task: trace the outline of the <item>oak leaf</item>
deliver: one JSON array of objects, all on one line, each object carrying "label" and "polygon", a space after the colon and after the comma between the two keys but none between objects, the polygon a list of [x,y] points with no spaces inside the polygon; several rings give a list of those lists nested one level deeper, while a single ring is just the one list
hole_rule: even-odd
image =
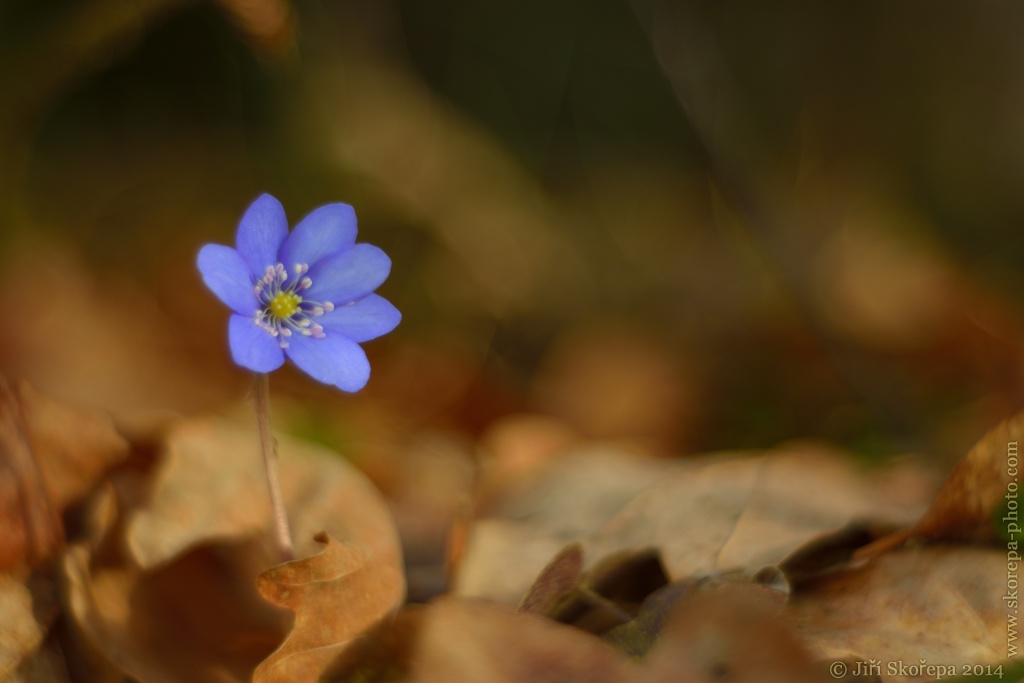
[{"label": "oak leaf", "polygon": [[325,546],[320,554],[274,567],[262,573],[257,580],[258,588],[267,601],[295,611],[295,621],[292,631],[281,647],[257,667],[253,683],[299,683],[317,681],[326,665],[357,637],[399,606],[404,598],[404,584],[399,567],[392,557],[369,554],[359,546],[340,542],[325,534],[318,534],[316,540]]},{"label": "oak leaf", "polygon": [[[938,540],[955,540],[973,542],[991,542],[996,540],[998,527],[994,518],[1001,505],[1009,501],[1018,488],[1019,452],[1020,444],[1024,444],[1024,411],[1001,423],[986,434],[955,467],[937,495],[933,504],[910,532],[910,536]],[[1013,496],[1014,519],[1019,525],[1021,517],[1017,508],[1017,497]]]},{"label": "oak leaf", "polygon": [[[1007,616],[1012,607],[1002,599],[1007,590],[1007,551],[967,546],[936,546],[890,552],[867,562],[825,575],[794,590],[785,613],[802,639],[824,661],[869,661],[918,663],[920,659],[938,665],[985,664],[997,664],[1007,658]],[[882,671],[884,681],[906,680]]]}]

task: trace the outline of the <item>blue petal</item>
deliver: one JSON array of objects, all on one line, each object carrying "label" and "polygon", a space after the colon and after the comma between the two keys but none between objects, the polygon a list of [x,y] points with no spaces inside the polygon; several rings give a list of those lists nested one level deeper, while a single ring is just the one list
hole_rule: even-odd
[{"label": "blue petal", "polygon": [[280,367],[284,361],[284,354],[276,339],[267,332],[255,324],[254,318],[235,314],[231,316],[229,323],[229,343],[233,359],[236,364],[254,371],[264,373],[270,372]]},{"label": "blue petal", "polygon": [[279,254],[280,261],[290,269],[296,264],[314,265],[322,259],[352,246],[356,240],[357,222],[354,209],[349,204],[337,203],[318,208],[305,217],[294,229],[282,245]]},{"label": "blue petal", "polygon": [[330,256],[321,261],[307,273],[312,281],[312,287],[302,297],[321,302],[330,302],[340,305],[359,299],[372,292],[384,282],[389,275],[391,264],[389,257],[379,248],[366,244],[358,244],[340,253]]},{"label": "blue petal", "polygon": [[253,280],[244,259],[235,249],[223,245],[207,244],[200,250],[197,260],[197,265],[208,288],[224,303],[236,312],[245,315],[253,315],[258,305],[253,290]]},{"label": "blue petal", "polygon": [[392,331],[401,320],[401,314],[390,302],[376,294],[371,294],[354,302],[340,306],[333,312],[326,314],[317,320],[329,335],[339,333],[359,343],[371,340]]},{"label": "blue petal", "polygon": [[261,277],[267,266],[275,265],[278,261],[277,254],[282,243],[288,235],[287,219],[282,205],[277,199],[267,193],[254,200],[240,221],[236,237],[236,246],[248,266],[250,273],[256,278]]},{"label": "blue petal", "polygon": [[356,392],[367,383],[370,373],[370,365],[364,352],[358,344],[341,334],[332,334],[328,332],[323,338],[318,339],[296,335],[291,337],[285,352],[298,367],[315,379],[324,383],[333,385],[347,392]]}]

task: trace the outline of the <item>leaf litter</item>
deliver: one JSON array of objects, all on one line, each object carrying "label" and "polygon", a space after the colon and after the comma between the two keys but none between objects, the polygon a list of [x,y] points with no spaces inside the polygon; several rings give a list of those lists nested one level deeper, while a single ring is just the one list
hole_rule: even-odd
[{"label": "leaf litter", "polygon": [[[507,490],[489,482],[490,516],[474,522],[454,590],[423,605],[405,605],[401,547],[387,504],[366,478],[329,449],[282,436],[279,443],[285,492],[299,543],[299,560],[275,566],[266,532],[269,518],[254,440],[246,425],[215,418],[163,418],[143,439],[137,429],[128,443],[103,413],[65,405],[30,388],[2,386],[5,485],[6,515],[23,529],[0,586],[5,625],[0,642],[0,679],[187,681],[608,681],[826,681],[828,662],[891,661],[998,665],[1006,663],[1006,530],[994,522],[1005,510],[1007,444],[1020,439],[1021,415],[989,432],[954,471],[928,508],[928,480],[910,468],[895,472],[862,470],[828,448],[802,442],[763,452],[719,454],[670,463],[567,442],[572,453],[551,456]],[[31,491],[55,512],[48,522],[12,492]],[[882,670],[881,681],[932,680],[923,672],[894,675]],[[29,536],[50,533],[50,544],[31,546]]]}]

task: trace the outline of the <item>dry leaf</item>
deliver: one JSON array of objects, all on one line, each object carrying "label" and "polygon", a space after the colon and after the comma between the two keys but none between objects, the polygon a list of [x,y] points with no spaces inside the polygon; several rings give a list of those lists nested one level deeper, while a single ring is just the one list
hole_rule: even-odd
[{"label": "dry leaf", "polygon": [[[146,682],[187,680],[194,683],[248,682],[255,668],[274,651],[287,634],[287,613],[268,604],[256,590],[256,577],[273,563],[269,505],[256,436],[233,422],[213,419],[187,419],[168,425],[156,464],[150,472],[124,471],[113,479],[115,486],[93,500],[93,510],[87,516],[88,539],[68,550],[63,565],[69,619],[82,649],[95,655],[97,672],[89,677],[99,681],[108,671],[115,681],[127,676]],[[316,545],[311,529],[328,529],[363,548],[376,561],[381,583],[400,597],[402,588],[400,547],[384,501],[363,476],[331,450],[284,437],[280,441],[281,473],[295,531],[310,537],[296,539],[299,552]]]},{"label": "dry leaf", "polygon": [[559,604],[563,601],[578,584],[582,575],[583,559],[582,548],[579,543],[572,543],[561,550],[543,570],[520,602],[517,613],[527,612],[549,616]]},{"label": "dry leaf", "polygon": [[33,652],[20,663],[17,669],[9,675],[0,674],[0,683],[37,683],[42,680],[48,683],[71,683],[71,681],[65,659],[58,643],[52,638],[43,643],[41,648]]},{"label": "dry leaf", "polygon": [[340,653],[324,670],[319,683],[360,683],[391,682],[401,680],[410,670],[412,656],[428,607],[420,604],[408,604],[391,619],[382,620],[373,628],[365,632]]},{"label": "dry leaf", "polygon": [[516,604],[542,567],[568,541],[581,540],[589,558],[600,558],[625,550],[659,549],[671,581],[738,570],[752,575],[766,565],[776,564],[807,540],[861,518],[907,526],[925,508],[919,491],[889,485],[883,472],[870,476],[838,454],[819,447],[793,445],[753,457],[749,454],[720,455],[669,464],[598,451],[582,452],[559,460],[526,491],[498,508],[501,515],[521,522],[485,518],[476,524],[457,582],[458,592]]},{"label": "dry leaf", "polygon": [[826,572],[845,565],[858,556],[858,552],[864,547],[874,545],[879,539],[892,537],[894,530],[890,525],[855,522],[836,530],[816,537],[796,549],[776,565],[764,568],[754,577],[757,582],[763,584],[778,584],[785,587],[786,592],[796,588],[807,581],[811,581]]},{"label": "dry leaf", "polygon": [[669,617],[658,642],[642,665],[635,667],[633,681],[645,683],[712,683],[722,681],[733,683],[760,683],[764,681],[785,681],[789,683],[823,683],[830,680],[823,667],[815,663],[808,652],[790,632],[778,616],[780,601],[767,590],[748,584],[726,584],[712,590],[697,593],[680,601]]},{"label": "dry leaf", "polygon": [[455,591],[461,594],[488,598],[513,605],[517,604],[540,571],[566,543],[584,538],[593,533],[634,497],[662,481],[670,469],[665,462],[646,460],[606,446],[593,446],[587,449],[571,453],[551,462],[530,481],[524,482],[500,504],[496,506],[492,517],[480,520],[473,527],[465,554],[456,576]]},{"label": "dry leaf", "polygon": [[119,681],[127,677],[143,682],[188,681],[195,683],[241,683],[249,680],[254,667],[270,652],[286,630],[281,614],[260,600],[253,585],[255,558],[266,559],[256,543],[229,547],[209,547],[193,551],[151,572],[143,572],[129,562],[112,565],[95,563],[86,545],[71,546],[65,556],[64,575],[69,596],[68,612],[82,649],[92,654],[97,672],[89,675],[90,680]]},{"label": "dry leaf", "polygon": [[40,648],[52,623],[57,617],[55,597],[47,586],[40,584],[31,586],[12,575],[0,573],[0,681],[7,681],[23,663],[27,659]]},{"label": "dry leaf", "polygon": [[317,535],[317,541],[326,545],[323,552],[315,556],[277,566],[261,574],[258,580],[259,590],[268,601],[295,611],[295,623],[287,641],[255,670],[254,683],[300,683],[317,681],[326,665],[354,639],[400,605],[404,596],[404,583],[395,557],[370,554],[357,545],[341,543],[325,534]]},{"label": "dry leaf", "polygon": [[751,575],[764,566],[776,564],[799,545],[820,534],[843,526],[856,519],[869,518],[895,523],[911,521],[920,509],[918,501],[908,500],[882,486],[879,478],[866,476],[839,454],[820,449],[793,446],[753,458],[709,459],[703,466],[687,469],[652,490],[636,497],[592,538],[588,550],[600,555],[623,549],[658,547],[671,580],[738,571]]},{"label": "dry leaf", "polygon": [[223,683],[248,681],[255,666],[271,652],[286,632],[284,614],[263,602],[253,583],[258,572],[269,563],[260,539],[220,546],[209,546],[183,554],[147,572],[122,553],[124,522],[117,499],[129,498],[138,473],[126,473],[92,499],[86,515],[87,537],[67,549],[62,564],[66,613],[74,651],[73,670],[82,671],[91,682],[114,683],[129,677],[145,683],[186,680],[195,683]]},{"label": "dry leaf", "polygon": [[[148,502],[130,516],[126,538],[133,555],[140,566],[148,570],[199,544],[257,536],[269,538],[271,522],[269,499],[256,431],[231,422],[209,418],[194,418],[180,421],[167,431]],[[386,503],[365,476],[334,452],[322,446],[282,436],[277,439],[282,485],[298,557],[320,551],[312,537],[325,530],[335,537],[361,545],[369,551],[400,563],[399,543]]]},{"label": "dry leaf", "polygon": [[364,636],[330,666],[323,683],[360,683],[372,681],[403,681],[407,683],[450,683],[454,681],[472,681],[476,683],[518,683],[524,681],[557,681],[561,683],[619,683],[623,681],[623,660],[613,650],[590,635],[531,613],[513,614],[509,607],[487,601],[446,595],[424,606],[408,606],[392,620]]},{"label": "dry leaf", "polygon": [[[1007,591],[1007,552],[966,546],[946,546],[908,550],[884,555],[864,565],[827,575],[793,593],[786,611],[787,618],[819,658],[826,661],[846,660],[917,663],[921,660],[937,665],[960,665],[972,663],[997,663],[1007,659],[1007,618],[1014,608],[1002,599]],[[884,681],[921,680],[888,675],[883,669]]]},{"label": "dry leaf", "polygon": [[533,614],[513,614],[511,608],[486,601],[446,596],[437,600],[429,606],[412,659],[412,669],[407,683],[451,683],[455,681],[472,681],[476,683],[519,683],[523,681],[558,681],[562,683],[619,683],[624,680],[621,660],[611,648],[588,634]]},{"label": "dry leaf", "polygon": [[992,542],[998,538],[997,509],[1012,500],[1013,504],[1007,512],[1017,524],[1015,531],[1019,537],[1023,517],[1015,493],[1018,488],[1019,475],[1018,450],[1024,441],[1024,411],[1003,422],[986,434],[954,469],[940,491],[931,507],[910,532],[912,536],[936,540],[955,540],[979,542]]}]

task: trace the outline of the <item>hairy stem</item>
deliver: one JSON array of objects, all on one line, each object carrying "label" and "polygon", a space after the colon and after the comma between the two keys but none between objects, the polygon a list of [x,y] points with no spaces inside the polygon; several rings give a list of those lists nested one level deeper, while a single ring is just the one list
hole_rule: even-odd
[{"label": "hairy stem", "polygon": [[294,559],[294,550],[288,523],[281,485],[275,443],[271,433],[269,407],[269,375],[260,372],[256,377],[255,403],[260,441],[268,484],[274,521],[276,541],[282,561],[286,562]]}]

